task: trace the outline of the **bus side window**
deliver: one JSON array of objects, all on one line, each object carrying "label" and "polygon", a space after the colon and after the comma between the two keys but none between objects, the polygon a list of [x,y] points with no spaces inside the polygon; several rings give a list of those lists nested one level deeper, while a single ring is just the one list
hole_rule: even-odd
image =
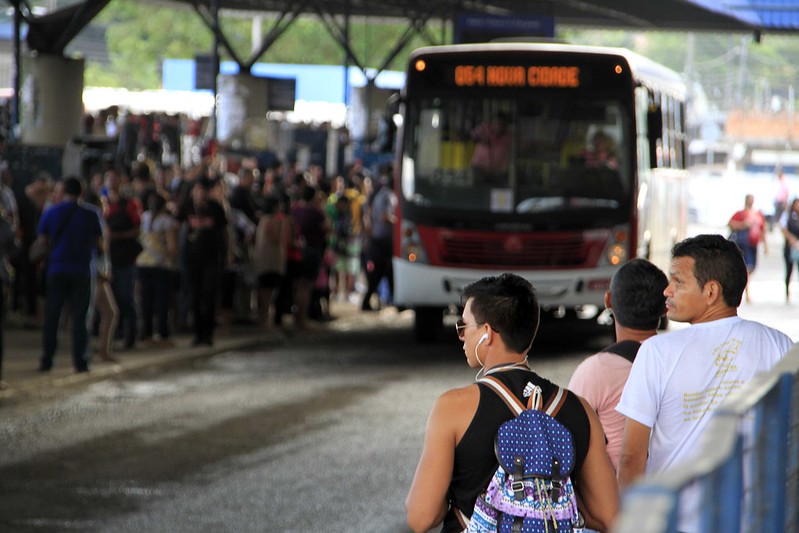
[{"label": "bus side window", "polygon": [[647,115],[647,128],[649,144],[650,168],[655,168],[659,166],[658,161],[658,149],[659,145],[662,141],[663,129],[663,120],[661,108],[655,105],[650,105]]}]

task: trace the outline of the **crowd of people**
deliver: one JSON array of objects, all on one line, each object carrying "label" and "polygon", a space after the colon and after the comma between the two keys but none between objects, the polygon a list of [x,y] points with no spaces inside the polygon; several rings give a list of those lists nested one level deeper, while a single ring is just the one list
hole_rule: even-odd
[{"label": "crowd of people", "polygon": [[[215,157],[188,169],[138,160],[126,171],[108,167],[87,177],[69,176],[56,180],[38,176],[17,195],[9,185],[0,189],[0,217],[14,229],[16,246],[3,255],[10,306],[25,328],[44,328],[40,371],[48,371],[53,365],[59,329],[71,320],[73,368],[79,372],[90,369],[90,337],[95,336],[95,360],[114,361],[120,352],[139,345],[171,347],[175,330],[193,334],[193,345],[212,345],[215,332],[226,331],[235,322],[257,324],[265,329],[282,328],[287,323],[297,329],[313,329],[312,321],[331,320],[331,302],[346,300],[366,311],[391,304],[391,257],[395,201],[391,166],[382,167],[374,174],[357,162],[330,181],[318,164],[305,168],[278,162],[261,169],[256,160]],[[44,260],[30,250],[49,249]]]}]

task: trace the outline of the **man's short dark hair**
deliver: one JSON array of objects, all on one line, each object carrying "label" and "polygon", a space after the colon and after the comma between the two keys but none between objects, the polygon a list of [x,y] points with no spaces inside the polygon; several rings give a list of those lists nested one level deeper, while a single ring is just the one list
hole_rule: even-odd
[{"label": "man's short dark hair", "polygon": [[649,330],[657,328],[661,318],[665,313],[665,298],[664,291],[668,284],[668,279],[664,272],[650,262],[644,259],[633,259],[625,264],[616,272],[611,281],[610,289],[612,310],[615,320],[624,327],[641,330]]},{"label": "man's short dark hair", "polygon": [[151,180],[151,176],[150,167],[146,163],[142,162],[137,162],[132,165],[131,170],[131,178],[134,180],[138,180],[148,182]]},{"label": "man's short dark hair", "polygon": [[66,176],[63,181],[64,183],[63,188],[64,194],[72,196],[80,197],[82,193],[83,189],[82,181],[78,177],[74,176]]},{"label": "man's short dark hair", "polygon": [[513,273],[504,273],[499,276],[483,278],[465,287],[463,291],[464,302],[471,298],[471,310],[478,324],[488,324],[499,333],[507,346],[518,353],[525,353],[530,349],[539,325],[540,309],[533,285],[528,281]]},{"label": "man's short dark hair", "polygon": [[672,252],[672,257],[692,257],[695,263],[693,273],[701,289],[708,281],[715,280],[722,287],[722,296],[726,305],[735,308],[739,307],[748,279],[748,275],[746,267],[741,251],[735,243],[717,234],[703,234],[683,240],[674,246]]},{"label": "man's short dark hair", "polygon": [[302,199],[307,202],[309,202],[313,201],[316,196],[317,192],[315,188],[311,186],[308,186],[303,190],[302,195]]},{"label": "man's short dark hair", "polygon": [[209,177],[205,176],[198,176],[194,181],[194,186],[198,186],[207,191],[213,188],[214,184],[214,180]]}]

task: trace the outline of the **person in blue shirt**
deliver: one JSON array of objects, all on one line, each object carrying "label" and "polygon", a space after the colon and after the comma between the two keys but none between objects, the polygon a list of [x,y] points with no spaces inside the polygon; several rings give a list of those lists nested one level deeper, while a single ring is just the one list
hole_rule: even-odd
[{"label": "person in blue shirt", "polygon": [[94,255],[102,246],[103,233],[102,216],[98,207],[79,201],[83,188],[80,178],[70,176],[63,180],[64,200],[48,208],[43,214],[38,227],[39,238],[47,242],[50,249],[46,278],[46,304],[43,334],[43,351],[40,362],[39,371],[46,372],[51,370],[57,345],[59,322],[65,305],[69,305],[71,311],[73,364],[76,372],[86,372],[90,369],[88,317],[92,295],[92,282],[94,278]]}]

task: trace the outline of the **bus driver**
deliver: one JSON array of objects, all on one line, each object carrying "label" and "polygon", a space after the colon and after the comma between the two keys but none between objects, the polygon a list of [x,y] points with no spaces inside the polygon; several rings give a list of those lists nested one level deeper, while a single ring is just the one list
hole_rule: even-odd
[{"label": "bus driver", "polygon": [[509,115],[504,112],[498,112],[492,120],[477,125],[472,131],[472,136],[476,144],[472,158],[471,164],[478,178],[487,178],[503,176],[507,175],[511,158],[512,132]]}]

